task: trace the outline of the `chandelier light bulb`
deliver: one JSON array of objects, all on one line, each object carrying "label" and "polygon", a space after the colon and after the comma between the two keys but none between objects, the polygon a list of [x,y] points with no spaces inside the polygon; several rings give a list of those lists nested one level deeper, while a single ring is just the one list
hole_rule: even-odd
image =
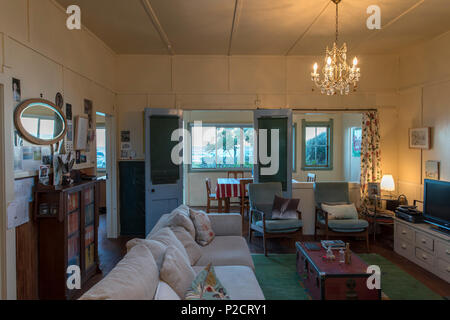
[{"label": "chandelier light bulb", "polygon": [[353,60],[353,64],[355,67],[358,63],[358,60],[356,56]]},{"label": "chandelier light bulb", "polygon": [[318,65],[316,62],[313,67],[314,71],[314,75],[315,74],[317,73]]},{"label": "chandelier light bulb", "polygon": [[328,57],[327,61],[327,65],[331,65],[332,61],[331,57]]}]

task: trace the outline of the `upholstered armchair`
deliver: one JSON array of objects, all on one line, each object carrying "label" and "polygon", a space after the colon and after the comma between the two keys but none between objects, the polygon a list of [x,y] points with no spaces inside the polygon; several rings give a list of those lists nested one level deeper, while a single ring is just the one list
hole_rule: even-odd
[{"label": "upholstered armchair", "polygon": [[280,220],[276,220],[272,219],[272,211],[275,195],[282,197],[282,183],[261,183],[257,184],[249,184],[249,201],[250,205],[249,218],[249,242],[251,242],[253,232],[258,232],[263,235],[264,253],[267,257],[267,245],[266,240],[269,238],[296,238],[301,234],[302,228],[301,212],[297,210],[298,219]]},{"label": "upholstered armchair", "polygon": [[314,190],[316,206],[315,223],[315,239],[317,236],[317,230],[321,230],[328,241],[330,236],[337,237],[343,236],[358,237],[362,237],[366,239],[367,250],[369,251],[369,244],[368,229],[369,225],[367,221],[359,218],[358,214],[354,217],[350,218],[332,219],[329,213],[324,210],[322,205],[324,204],[329,207],[331,206],[351,204],[349,197],[349,184],[346,182],[323,182],[319,183],[315,183]]}]

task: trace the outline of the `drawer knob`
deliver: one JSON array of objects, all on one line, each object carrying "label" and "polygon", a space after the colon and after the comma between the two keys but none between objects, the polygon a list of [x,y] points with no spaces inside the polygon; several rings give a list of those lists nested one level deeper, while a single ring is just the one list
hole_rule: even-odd
[{"label": "drawer knob", "polygon": [[403,235],[406,235],[407,233],[404,229],[402,232]]},{"label": "drawer knob", "polygon": [[447,255],[450,255],[450,250],[447,249],[446,252]]},{"label": "drawer knob", "polygon": [[447,270],[448,273],[450,273],[450,267],[448,267]]},{"label": "drawer knob", "polygon": [[426,240],[424,239],[423,239],[420,241],[424,244],[426,244]]},{"label": "drawer knob", "polygon": [[402,249],[406,249],[408,247],[404,244],[400,247],[402,247]]},{"label": "drawer knob", "polygon": [[427,256],[426,255],[422,255],[422,258],[425,260],[427,260]]}]

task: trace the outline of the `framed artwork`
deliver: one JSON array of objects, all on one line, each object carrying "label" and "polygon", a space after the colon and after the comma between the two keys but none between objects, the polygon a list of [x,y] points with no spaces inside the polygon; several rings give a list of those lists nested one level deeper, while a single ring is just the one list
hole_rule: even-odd
[{"label": "framed artwork", "polygon": [[19,79],[13,78],[12,80],[13,96],[13,100],[16,102],[20,102],[21,100],[21,83]]},{"label": "framed artwork", "polygon": [[76,116],[75,119],[75,150],[85,150],[87,147],[88,124],[88,118],[83,116]]},{"label": "framed artwork", "polygon": [[410,129],[409,132],[409,138],[410,148],[421,149],[430,149],[430,137],[431,129],[428,127],[424,128],[418,128]]},{"label": "framed artwork", "polygon": [[440,164],[438,161],[426,161],[425,168],[425,177],[426,179],[439,180],[440,178],[440,174],[439,170]]}]

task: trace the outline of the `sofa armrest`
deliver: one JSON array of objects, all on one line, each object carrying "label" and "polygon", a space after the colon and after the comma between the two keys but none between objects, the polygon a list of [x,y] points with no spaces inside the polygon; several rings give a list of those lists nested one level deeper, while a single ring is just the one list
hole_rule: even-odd
[{"label": "sofa armrest", "polygon": [[240,214],[207,214],[210,219],[213,230],[217,236],[242,236],[242,218]]}]

